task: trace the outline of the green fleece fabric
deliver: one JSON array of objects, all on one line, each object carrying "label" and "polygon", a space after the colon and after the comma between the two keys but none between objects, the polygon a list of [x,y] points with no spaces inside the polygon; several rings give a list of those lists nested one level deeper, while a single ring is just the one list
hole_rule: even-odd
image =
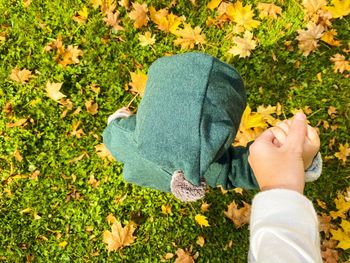
[{"label": "green fleece fabric", "polygon": [[231,145],[239,127],[241,117],[246,105],[246,95],[241,77],[233,67],[207,54],[192,52],[173,56],[160,58],[151,65],[148,74],[148,79],[144,95],[138,109],[137,114],[126,118],[116,119],[109,124],[103,134],[104,143],[117,160],[124,163],[124,179],[135,184],[169,192],[171,177],[175,170],[183,170],[186,180],[195,185],[199,185],[201,178],[205,178],[208,184],[213,187],[221,184],[226,190],[234,187],[251,188],[259,188],[247,159],[250,150],[242,147],[234,148]]}]

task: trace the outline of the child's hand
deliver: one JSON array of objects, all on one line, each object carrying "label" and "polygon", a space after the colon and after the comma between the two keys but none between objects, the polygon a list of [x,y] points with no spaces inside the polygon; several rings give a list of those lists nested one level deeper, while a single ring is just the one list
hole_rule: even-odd
[{"label": "child's hand", "polygon": [[[307,125],[307,134],[304,142],[303,149],[303,159],[305,170],[307,170],[310,166],[311,165],[314,158],[318,152],[320,147],[320,140],[318,135],[316,129],[312,127],[309,125]],[[287,134],[289,133],[289,129],[292,122],[292,121],[293,120],[289,119],[278,123],[275,127],[271,128],[271,130],[274,135],[274,136],[278,139],[273,141],[274,145],[280,146],[284,144],[286,140]]]}]

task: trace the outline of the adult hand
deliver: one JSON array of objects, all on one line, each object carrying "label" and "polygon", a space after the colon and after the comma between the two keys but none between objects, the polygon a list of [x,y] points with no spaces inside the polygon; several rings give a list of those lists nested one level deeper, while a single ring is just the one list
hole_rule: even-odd
[{"label": "adult hand", "polygon": [[289,132],[283,145],[277,145],[273,142],[277,139],[270,128],[260,135],[250,147],[250,153],[248,160],[252,168],[258,183],[262,191],[277,188],[281,188],[288,189],[303,193],[305,184],[304,177],[303,148],[307,131],[306,116],[302,113],[297,113],[294,118],[289,128]]}]

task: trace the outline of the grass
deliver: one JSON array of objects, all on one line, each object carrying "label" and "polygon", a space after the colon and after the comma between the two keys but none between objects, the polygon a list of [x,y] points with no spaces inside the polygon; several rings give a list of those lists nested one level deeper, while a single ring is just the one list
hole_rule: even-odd
[{"label": "grass", "polygon": [[[9,115],[2,111],[0,119],[0,169],[1,177],[0,200],[0,262],[157,262],[167,253],[175,253],[176,247],[193,249],[193,253],[200,252],[196,262],[246,262],[249,234],[247,226],[237,230],[223,214],[231,200],[250,202],[255,192],[246,190],[242,195],[231,192],[224,195],[217,189],[211,189],[204,200],[212,205],[206,215],[211,226],[203,229],[195,223],[194,216],[199,213],[201,203],[183,204],[170,195],[128,184],[122,178],[122,164],[101,159],[96,153],[94,146],[102,142],[101,134],[106,125],[107,117],[117,109],[127,104],[134,96],[123,88],[130,80],[130,72],[139,68],[145,72],[153,61],[167,53],[179,53],[183,51],[173,45],[174,36],[158,31],[152,23],[139,30],[134,29],[124,8],[119,8],[125,30],[115,34],[104,24],[102,14],[86,1],[34,1],[26,8],[20,0],[0,0],[0,33],[6,32],[6,40],[0,43],[0,108],[10,101],[14,112]],[[193,7],[187,1],[180,1],[171,9],[175,14],[186,16],[189,23],[201,26],[206,34],[208,44],[198,50],[206,52],[234,65],[241,74],[245,82],[250,106],[254,109],[260,105],[274,105],[278,102],[283,105],[286,117],[290,117],[292,109],[310,106],[314,113],[309,119],[312,125],[319,125],[322,145],[321,152],[323,156],[333,156],[339,144],[350,141],[349,128],[349,80],[342,74],[334,73],[329,58],[337,53],[343,53],[343,47],[331,47],[321,41],[319,50],[304,58],[297,49],[296,30],[304,26],[299,6],[287,3],[284,9],[284,18],[277,23],[264,22],[256,31],[260,44],[250,57],[243,59],[228,57],[226,53],[232,44],[225,36],[229,33],[229,26],[219,29],[213,27],[205,28],[205,20],[212,14],[203,3]],[[325,160],[323,175],[317,182],[307,184],[306,195],[313,201],[319,198],[327,203],[330,210],[335,209],[333,200],[338,192],[348,187],[349,164],[343,165],[335,159]],[[118,252],[108,253],[102,239],[102,231],[110,229],[106,219],[110,212],[123,223],[132,220],[139,224],[135,233],[137,238],[134,244]],[[54,52],[44,52],[44,47],[61,34],[65,46],[72,44],[76,45],[85,52],[79,64],[62,68],[54,59]],[[73,102],[73,109],[63,118],[59,117],[64,108],[45,96],[46,81],[63,82],[62,92]],[[18,84],[8,78],[12,69],[16,67],[29,69],[35,76],[27,84]],[[339,39],[348,41],[349,16],[333,22],[333,27],[337,30]],[[140,46],[137,33],[149,31],[156,34],[156,43],[153,49]],[[84,26],[72,21],[72,15],[86,5],[89,11],[88,21]],[[84,109],[87,100],[93,100],[99,104],[98,114],[93,116]],[[84,135],[80,138],[70,136],[72,124],[80,120]],[[12,123],[22,118],[29,119],[24,127],[7,127],[7,123]],[[325,119],[332,125],[339,125],[336,130],[325,129],[318,123]],[[161,208],[165,203],[172,206],[172,215],[162,215]],[[338,113],[333,120],[326,112],[330,106],[336,107]],[[100,183],[96,188],[87,183],[92,174]],[[205,237],[205,244],[202,248],[195,243],[199,234]],[[284,40],[291,40],[294,51],[287,51],[284,45]],[[90,89],[90,84],[97,84],[101,90],[97,94]],[[331,138],[336,138],[335,148],[329,150],[328,143]],[[40,173],[36,181],[28,177],[37,169]],[[168,1],[157,1],[156,8],[166,7]],[[24,159],[19,162],[14,156],[17,148]],[[279,32],[289,23],[293,24],[284,35]],[[77,116],[71,113],[79,107],[83,110]],[[349,257],[349,252],[342,252],[342,261]],[[86,157],[78,161],[73,160],[84,153]],[[322,72],[322,83],[315,76]],[[137,107],[140,99],[133,102],[133,107]],[[123,202],[115,202],[124,196]]]}]

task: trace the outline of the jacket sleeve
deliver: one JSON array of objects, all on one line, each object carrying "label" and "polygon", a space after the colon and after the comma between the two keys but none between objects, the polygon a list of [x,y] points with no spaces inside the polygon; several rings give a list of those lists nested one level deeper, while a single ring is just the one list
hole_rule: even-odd
[{"label": "jacket sleeve", "polygon": [[248,259],[250,263],[257,262],[261,263],[266,262],[272,262],[276,263],[283,262],[298,262],[309,263],[322,262],[320,248],[320,242],[317,216],[314,208],[312,204],[306,197],[295,191],[283,189],[274,189],[267,191],[261,192],[254,197],[252,207],[250,222],[250,245]]},{"label": "jacket sleeve", "polygon": [[250,166],[248,161],[249,151],[249,147],[254,142],[249,142],[247,147],[235,147],[231,146],[218,160],[211,164],[207,172],[204,177],[207,182],[211,187],[215,187],[221,185],[224,189],[228,190],[236,187],[240,187],[246,189],[259,189],[259,186],[255,178],[253,171]]}]

